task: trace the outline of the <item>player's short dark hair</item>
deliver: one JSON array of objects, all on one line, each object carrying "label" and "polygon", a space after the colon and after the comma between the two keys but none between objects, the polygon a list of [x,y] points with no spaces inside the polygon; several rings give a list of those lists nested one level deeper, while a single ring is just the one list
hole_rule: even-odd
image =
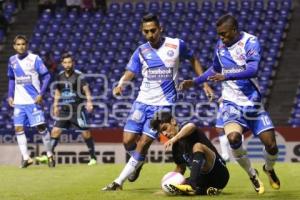
[{"label": "player's short dark hair", "polygon": [[238,23],[237,19],[232,15],[230,14],[226,14],[222,16],[217,20],[216,25],[218,27],[224,24],[225,23],[229,24],[230,25],[237,30],[238,28]]},{"label": "player's short dark hair", "polygon": [[149,14],[144,15],[142,19],[142,23],[141,21],[142,24],[148,22],[153,22],[158,26],[160,26],[160,22],[159,21],[158,16],[152,13],[147,13]]},{"label": "player's short dark hair", "polygon": [[150,122],[150,128],[155,129],[153,130],[159,131],[160,124],[165,123],[170,123],[173,117],[171,112],[169,111],[159,111],[157,112],[156,112]]},{"label": "player's short dark hair", "polygon": [[16,36],[15,37],[13,41],[14,45],[15,44],[17,40],[21,39],[25,41],[27,45],[28,41],[28,40],[26,36],[24,35],[18,35]]},{"label": "player's short dark hair", "polygon": [[65,53],[63,54],[62,54],[61,58],[61,62],[66,58],[71,58],[73,61],[73,56],[69,53]]}]

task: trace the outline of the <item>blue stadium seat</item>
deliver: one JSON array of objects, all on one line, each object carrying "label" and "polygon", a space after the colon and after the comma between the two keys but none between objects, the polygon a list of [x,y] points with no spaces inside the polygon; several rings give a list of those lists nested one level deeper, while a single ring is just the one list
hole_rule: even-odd
[{"label": "blue stadium seat", "polygon": [[186,10],[185,9],[186,6],[184,1],[176,1],[175,6],[175,12],[179,12],[182,13]]},{"label": "blue stadium seat", "polygon": [[278,7],[277,3],[278,4],[277,0],[269,0],[267,4],[267,10],[277,11],[277,5]]},{"label": "blue stadium seat", "polygon": [[119,13],[120,9],[120,4],[118,3],[111,3],[108,10],[109,10],[109,12],[115,13]]},{"label": "blue stadium seat", "polygon": [[147,7],[145,3],[146,2],[137,2],[135,5],[135,12],[141,13],[145,13],[146,11]]},{"label": "blue stadium seat", "polygon": [[218,0],[216,1],[214,6],[215,10],[219,10],[222,11],[220,10],[225,10],[225,4],[224,0]]},{"label": "blue stadium seat", "polygon": [[148,11],[152,13],[158,13],[160,10],[160,6],[159,2],[155,1],[150,1],[148,7]]},{"label": "blue stadium seat", "polygon": [[241,3],[241,9],[239,10],[243,11],[241,10],[247,11],[252,10],[252,2],[249,0],[242,0]]},{"label": "blue stadium seat", "polygon": [[124,4],[123,2],[122,8],[122,12],[126,12],[129,13],[133,12],[133,4],[130,2],[125,2]]}]

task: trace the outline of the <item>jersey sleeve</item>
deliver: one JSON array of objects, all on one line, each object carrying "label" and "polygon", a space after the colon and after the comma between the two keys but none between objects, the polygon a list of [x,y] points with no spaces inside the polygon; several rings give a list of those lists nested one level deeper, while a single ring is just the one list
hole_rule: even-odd
[{"label": "jersey sleeve", "polygon": [[15,75],[14,77],[14,72],[13,71],[11,62],[9,60],[8,64],[8,68],[7,75],[9,78],[10,79],[14,79]]},{"label": "jersey sleeve", "polygon": [[43,76],[44,75],[48,73],[48,69],[47,68],[40,57],[38,55],[35,62],[35,68],[39,75]]},{"label": "jersey sleeve", "polygon": [[128,70],[134,73],[135,74],[140,74],[142,69],[142,64],[139,57],[139,49],[138,50],[137,48],[131,57],[126,67],[126,70]]},{"label": "jersey sleeve", "polygon": [[252,78],[257,76],[257,75],[259,64],[261,58],[260,53],[260,46],[258,41],[256,37],[251,37],[246,43],[245,47],[246,55],[246,61],[245,70],[241,72],[237,73],[229,73],[225,75],[225,80],[236,80],[247,79]]},{"label": "jersey sleeve", "polygon": [[252,61],[259,63],[259,62],[261,58],[260,51],[261,51],[259,42],[256,37],[250,37],[245,46],[246,56],[246,62],[254,62]]},{"label": "jersey sleeve", "polygon": [[215,48],[214,54],[213,57],[212,66],[214,71],[218,73],[221,73],[222,71],[222,67],[218,58],[218,49],[219,43],[218,43]]},{"label": "jersey sleeve", "polygon": [[193,57],[194,53],[193,51],[189,49],[184,41],[180,39],[179,42],[179,51],[180,59],[191,59]]}]

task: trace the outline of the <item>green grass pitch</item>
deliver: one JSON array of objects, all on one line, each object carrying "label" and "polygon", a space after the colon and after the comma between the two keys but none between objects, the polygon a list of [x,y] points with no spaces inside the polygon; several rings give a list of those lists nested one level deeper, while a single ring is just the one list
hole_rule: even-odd
[{"label": "green grass pitch", "polygon": [[267,200],[273,199],[280,200],[300,200],[300,165],[296,163],[276,163],[276,170],[281,180],[281,189],[278,191],[273,190],[269,185],[266,175],[262,172],[261,163],[255,163],[254,166],[259,170],[261,178],[265,186],[265,194],[261,195],[257,195],[252,186],[245,172],[236,163],[228,163],[231,177],[227,186],[224,190],[222,194],[216,197],[198,196],[191,197],[189,196],[167,196],[162,193],[160,189],[160,181],[163,175],[174,168],[174,164],[146,164],[143,168],[140,178],[136,182],[132,183],[126,182],[122,191],[104,192],[99,190],[113,180],[119,173],[124,165],[99,164],[99,165],[90,167],[85,165],[58,165],[55,169],[50,169],[46,166],[32,166],[26,169],[20,169],[15,166],[0,166],[0,200],[148,200],[173,199],[177,200],[186,199],[210,199],[231,200],[235,199],[242,200],[254,199]]}]

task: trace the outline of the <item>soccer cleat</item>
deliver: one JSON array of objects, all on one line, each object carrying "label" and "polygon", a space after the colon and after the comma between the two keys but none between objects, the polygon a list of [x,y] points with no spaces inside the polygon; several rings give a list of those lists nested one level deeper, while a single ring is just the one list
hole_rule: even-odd
[{"label": "soccer cleat", "polygon": [[260,181],[258,174],[258,172],[255,168],[256,175],[254,175],[254,176],[250,178],[252,184],[255,190],[258,194],[263,194],[265,190],[264,187],[264,186],[261,180]]},{"label": "soccer cleat", "polygon": [[42,156],[35,157],[35,159],[38,163],[43,164],[47,164],[48,162],[48,157],[46,155],[42,155]]},{"label": "soccer cleat", "polygon": [[111,191],[122,190],[122,186],[115,182],[112,182],[112,183],[108,185],[101,189],[103,191]]},{"label": "soccer cleat", "polygon": [[23,160],[20,167],[21,168],[26,168],[31,165],[33,164],[33,160],[30,158],[26,160]]},{"label": "soccer cleat", "polygon": [[222,190],[220,189],[215,188],[213,187],[209,187],[206,191],[207,195],[212,196],[219,195],[220,194]]},{"label": "soccer cleat", "polygon": [[280,189],[280,181],[277,176],[274,170],[275,169],[270,170],[266,170],[265,165],[263,165],[263,171],[265,172],[269,179],[270,184],[272,188],[277,190]]},{"label": "soccer cleat", "polygon": [[91,159],[88,164],[88,166],[92,166],[97,164],[97,160],[95,159]]},{"label": "soccer cleat", "polygon": [[191,195],[195,195],[196,193],[196,191],[190,186],[192,185],[184,184],[176,184],[178,185],[173,184],[169,184],[169,187],[174,191],[177,193],[175,194]]},{"label": "soccer cleat", "polygon": [[54,168],[56,164],[54,157],[55,156],[49,156],[51,157],[47,157],[47,161],[49,169],[50,168]]},{"label": "soccer cleat", "polygon": [[129,182],[133,182],[138,179],[138,178],[140,174],[140,172],[142,168],[143,164],[141,165],[139,165],[141,166],[137,168],[134,172],[129,175],[128,180]]}]

